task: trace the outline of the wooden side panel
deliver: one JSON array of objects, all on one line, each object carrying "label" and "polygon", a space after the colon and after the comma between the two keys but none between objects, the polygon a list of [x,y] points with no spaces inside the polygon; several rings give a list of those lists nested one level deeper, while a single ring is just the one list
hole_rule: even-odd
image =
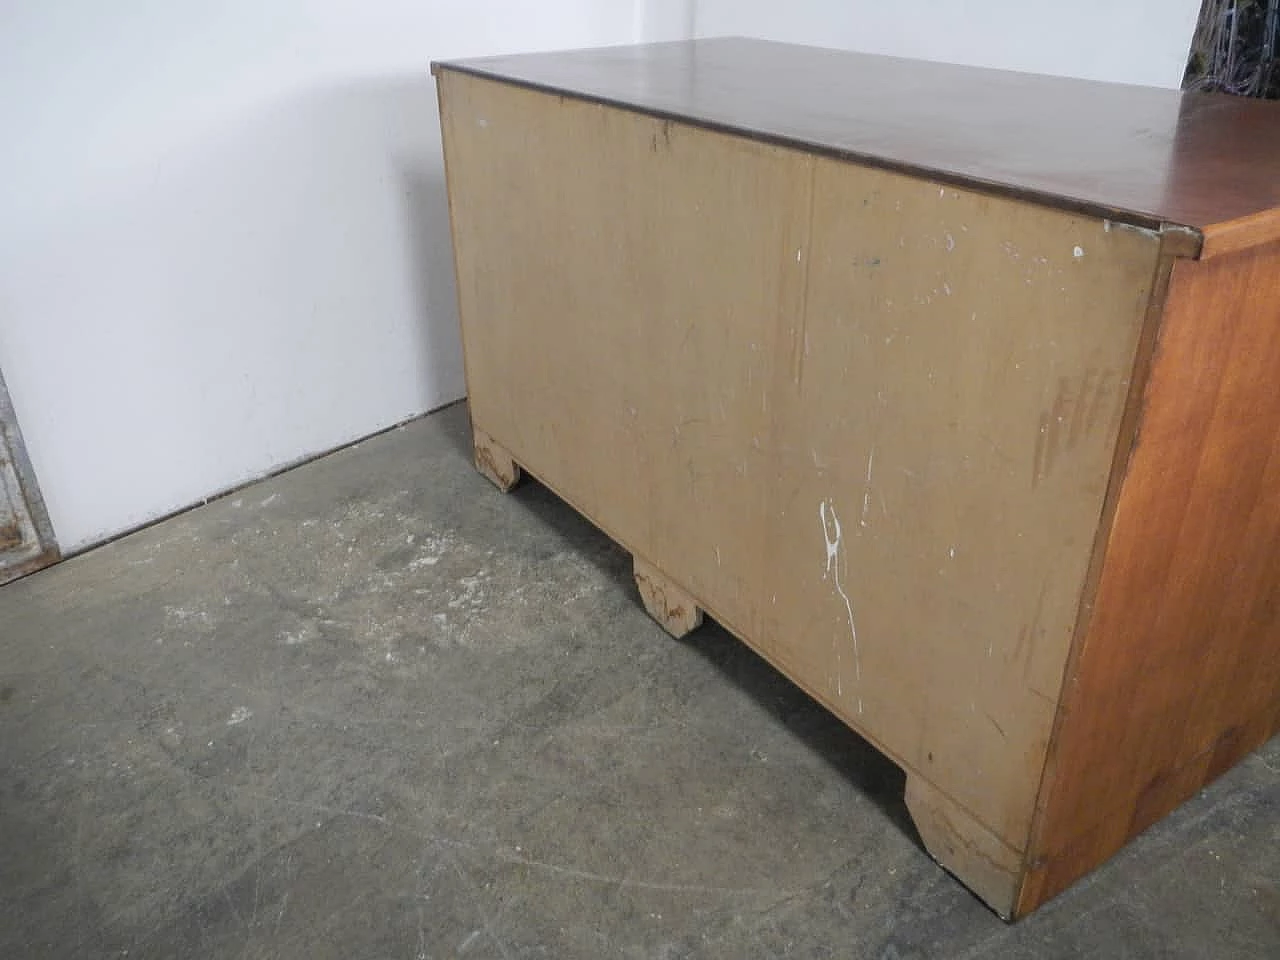
[{"label": "wooden side panel", "polygon": [[1158,235],[596,105],[446,71],[440,77],[468,379],[474,423],[526,467],[912,773],[919,809],[946,810],[946,835],[971,822],[1004,872],[1001,910],[1011,905],[1047,746],[1159,250]]},{"label": "wooden side panel", "polygon": [[1138,441],[1121,491],[1090,623],[1064,691],[1063,716],[1042,794],[1029,875],[1018,906],[1024,914],[1063,889],[1268,738],[1280,723],[1280,389],[1280,242],[1202,262],[1177,261],[1144,401]]}]

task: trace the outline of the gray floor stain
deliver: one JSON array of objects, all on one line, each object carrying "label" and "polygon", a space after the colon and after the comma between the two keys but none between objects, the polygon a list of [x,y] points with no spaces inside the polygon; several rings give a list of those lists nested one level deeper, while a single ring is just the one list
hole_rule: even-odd
[{"label": "gray floor stain", "polygon": [[673,643],[641,611],[626,555],[536,483],[503,497],[470,468],[465,408],[456,406],[0,589],[0,957],[595,958],[1280,957],[1280,739],[1269,744],[1085,881],[1020,924],[1005,926],[924,854],[902,807],[902,774],[714,624]]}]

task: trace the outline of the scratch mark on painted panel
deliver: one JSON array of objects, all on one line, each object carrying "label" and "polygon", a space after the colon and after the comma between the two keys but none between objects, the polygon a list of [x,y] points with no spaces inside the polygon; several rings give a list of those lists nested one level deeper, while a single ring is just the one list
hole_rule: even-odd
[{"label": "scratch mark on painted panel", "polygon": [[817,168],[816,158],[811,157],[809,162],[806,217],[803,228],[805,236],[803,245],[797,250],[796,259],[800,272],[799,281],[800,287],[797,307],[798,327],[794,328],[792,351],[792,378],[795,385],[800,388],[803,379],[804,363],[809,351],[807,320],[812,252],[810,248],[808,258],[802,255],[805,249],[812,246]]},{"label": "scratch mark on painted panel", "polygon": [[868,527],[868,522],[867,518],[870,507],[872,492],[871,483],[875,450],[873,446],[868,457],[862,510],[860,520],[860,527]]}]

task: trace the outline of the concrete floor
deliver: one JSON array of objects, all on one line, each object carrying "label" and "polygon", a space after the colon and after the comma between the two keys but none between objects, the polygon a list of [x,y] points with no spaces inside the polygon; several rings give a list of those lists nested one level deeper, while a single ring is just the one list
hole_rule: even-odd
[{"label": "concrete floor", "polygon": [[1280,957],[1280,739],[1269,744],[1090,878],[1024,922],[1006,927],[924,854],[904,812],[901,773],[714,625],[682,644],[669,640],[641,611],[625,554],[535,483],[503,497],[471,470],[465,410],[456,406],[0,589],[0,957],[568,958],[941,957]]}]

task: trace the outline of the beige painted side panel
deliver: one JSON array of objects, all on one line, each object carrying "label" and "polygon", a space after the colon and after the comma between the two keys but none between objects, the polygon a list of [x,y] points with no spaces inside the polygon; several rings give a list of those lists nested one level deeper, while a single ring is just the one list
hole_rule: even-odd
[{"label": "beige painted side panel", "polygon": [[923,781],[927,781],[1018,853],[1023,850],[1158,250],[1158,237],[1096,221],[445,71],[440,79],[469,388],[474,422],[514,457]]},{"label": "beige painted side panel", "polygon": [[796,359],[773,390],[772,450],[779,481],[768,512],[774,582],[785,582],[768,632],[788,639],[778,658],[787,670],[804,676],[878,742],[892,743],[895,755],[1020,850],[1025,838],[1107,482],[1159,246],[1156,235],[1108,228],[1100,222],[827,160],[817,161],[807,292],[778,348]]}]

